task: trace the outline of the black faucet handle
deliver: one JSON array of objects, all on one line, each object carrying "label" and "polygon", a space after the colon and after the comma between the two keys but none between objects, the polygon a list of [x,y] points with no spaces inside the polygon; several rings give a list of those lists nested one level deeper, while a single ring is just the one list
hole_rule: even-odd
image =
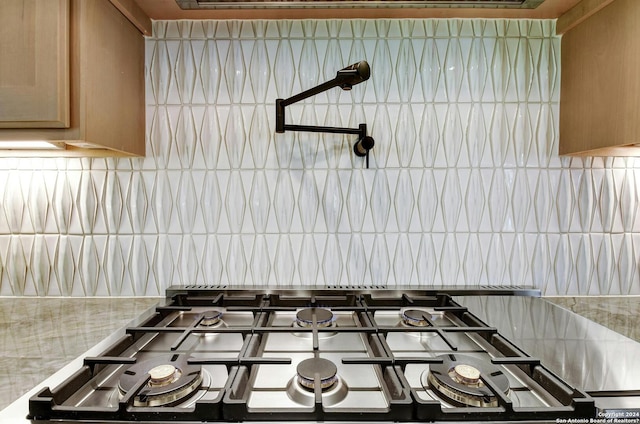
[{"label": "black faucet handle", "polygon": [[353,150],[356,156],[362,157],[366,157],[366,167],[369,168],[369,151],[373,148],[375,144],[374,139],[370,136],[364,136],[359,139],[354,145]]},{"label": "black faucet handle", "polygon": [[370,150],[374,147],[375,143],[373,138],[370,136],[364,136],[357,141],[354,145],[354,152],[357,156],[362,157],[366,156]]}]

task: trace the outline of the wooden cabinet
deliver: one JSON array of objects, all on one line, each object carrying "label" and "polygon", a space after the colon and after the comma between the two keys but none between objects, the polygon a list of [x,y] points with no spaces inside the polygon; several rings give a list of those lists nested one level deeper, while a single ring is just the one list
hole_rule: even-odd
[{"label": "wooden cabinet", "polygon": [[559,153],[567,155],[616,156],[637,156],[640,152],[640,132],[640,0],[614,0],[585,20],[563,34],[561,56],[562,70],[560,108],[560,130]]},{"label": "wooden cabinet", "polygon": [[69,126],[69,62],[68,57],[69,35],[69,0],[30,1],[20,0],[2,0],[0,7],[0,128],[21,128],[44,127],[63,128]]},{"label": "wooden cabinet", "polygon": [[[12,44],[4,39],[23,38],[22,44],[27,47],[39,44],[30,37],[37,37],[46,30],[64,40],[51,58],[33,60],[34,48],[16,49],[10,46],[12,53],[22,61],[21,67],[36,74],[60,73],[63,77],[50,84],[59,96],[55,102],[62,119],[56,118],[52,124],[43,119],[20,118],[29,122],[17,128],[14,102],[23,101],[19,88],[27,86],[23,81],[29,80],[29,76],[16,76],[20,71],[11,65],[0,65],[0,88],[7,86],[15,92],[8,96],[9,104],[1,96],[6,94],[0,89],[0,118],[5,124],[0,124],[0,140],[21,142],[33,140],[43,140],[60,144],[61,150],[38,151],[36,155],[81,156],[114,156],[145,155],[144,69],[144,39],[140,31],[108,0],[1,0],[0,13],[11,11],[13,17],[0,17],[0,22],[16,20],[10,27],[0,29],[3,47]],[[20,22],[21,16],[27,16],[26,10],[38,17],[41,10],[49,9],[41,21],[30,17],[25,29]],[[20,150],[0,150],[0,155],[34,154]],[[50,96],[35,89],[43,97],[28,100],[37,104]],[[52,63],[60,64],[60,70],[52,69]],[[54,3],[57,7],[56,12],[51,12]],[[27,107],[34,114],[37,109]],[[12,3],[13,9],[4,4]],[[53,40],[47,45],[56,45]]]}]

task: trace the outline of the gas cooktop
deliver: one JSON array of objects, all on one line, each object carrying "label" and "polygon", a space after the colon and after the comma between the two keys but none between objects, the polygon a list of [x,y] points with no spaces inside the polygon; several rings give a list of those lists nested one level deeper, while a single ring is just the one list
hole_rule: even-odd
[{"label": "gas cooktop", "polygon": [[603,416],[592,396],[558,376],[536,357],[530,356],[446,292],[418,290],[229,290],[213,287],[181,286],[169,288],[165,301],[94,356],[83,357],[81,365],[56,387],[43,387],[29,399],[28,418],[35,422],[241,422],[245,421],[422,422],[470,421],[531,422],[597,418]]}]

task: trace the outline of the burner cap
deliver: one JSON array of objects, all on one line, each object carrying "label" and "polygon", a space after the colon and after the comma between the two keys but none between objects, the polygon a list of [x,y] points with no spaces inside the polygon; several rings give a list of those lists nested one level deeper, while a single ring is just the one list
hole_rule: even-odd
[{"label": "burner cap", "polygon": [[334,315],[330,310],[322,308],[307,308],[301,310],[297,312],[296,317],[296,323],[302,327],[309,327],[313,326],[313,313],[315,312],[318,327],[329,327],[333,323]]},{"label": "burner cap", "polygon": [[141,380],[148,379],[147,384],[140,389],[133,399],[134,406],[157,406],[173,404],[188,397],[199,388],[202,380],[202,370],[200,365],[189,365],[185,356],[174,357],[165,355],[137,363],[129,367],[120,377],[118,386],[121,393],[126,394],[136,386]]},{"label": "burner cap", "polygon": [[177,368],[175,366],[168,364],[163,364],[155,367],[148,371],[148,373],[150,376],[150,384],[153,386],[162,386],[166,385],[170,383],[175,379],[179,377]]},{"label": "burner cap", "polygon": [[319,373],[321,389],[327,389],[334,385],[337,381],[337,367],[332,361],[322,358],[310,358],[304,360],[299,363],[296,369],[299,383],[304,387],[313,390],[315,387],[315,375]]},{"label": "burner cap", "polygon": [[200,325],[209,327],[218,324],[221,320],[223,312],[219,310],[210,310],[202,313],[202,320],[200,321]]},{"label": "burner cap", "polygon": [[480,371],[476,368],[470,365],[464,364],[457,364],[449,373],[452,378],[460,383],[468,385],[478,385],[480,381]]},{"label": "burner cap", "polygon": [[426,311],[414,309],[407,309],[402,314],[402,318],[403,322],[409,326],[418,327],[424,327],[428,325],[428,321],[423,317],[426,315],[430,315]]},{"label": "burner cap", "polygon": [[498,398],[494,392],[483,383],[482,379],[491,379],[492,383],[507,395],[510,389],[508,378],[500,369],[489,362],[474,357],[462,355],[448,355],[437,357],[443,359],[443,364],[430,364],[426,379],[423,373],[422,382],[426,390],[428,385],[440,396],[456,405],[486,407],[494,407],[499,405]]}]

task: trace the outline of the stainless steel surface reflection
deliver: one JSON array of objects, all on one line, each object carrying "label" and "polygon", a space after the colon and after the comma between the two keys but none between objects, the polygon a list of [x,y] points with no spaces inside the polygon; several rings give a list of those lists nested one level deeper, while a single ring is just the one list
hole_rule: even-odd
[{"label": "stainless steel surface reflection", "polygon": [[589,392],[640,390],[640,343],[619,334],[603,326],[540,298],[512,296],[461,296],[456,299],[489,325],[497,327],[499,332],[530,355],[539,358],[546,366],[572,385]]},{"label": "stainless steel surface reflection", "polygon": [[[593,395],[599,414],[637,413],[640,373],[636,360],[640,354],[640,344],[542,299],[529,297],[464,295],[456,297],[455,311],[446,309],[451,300],[404,291],[403,299],[413,304],[409,307],[437,327],[438,334],[408,327],[408,331],[392,331],[408,325],[402,320],[404,305],[384,292],[360,299],[372,308],[365,316],[355,304],[345,309],[335,308],[337,329],[311,339],[291,327],[297,312],[289,304],[291,298],[274,296],[269,318],[261,321],[274,329],[250,335],[247,351],[250,357],[255,352],[263,358],[291,357],[291,362],[268,361],[233,371],[233,381],[238,383],[237,397],[230,395],[228,401],[246,401],[249,418],[269,420],[274,406],[303,411],[315,405],[315,396],[291,385],[296,379],[297,363],[313,356],[314,349],[319,349],[321,356],[336,365],[339,384],[321,397],[330,396],[325,413],[341,412],[341,407],[350,410],[379,408],[383,414],[410,397],[389,397],[391,386],[398,394],[401,384],[394,384],[394,375],[402,376],[416,399],[422,402],[439,401],[422,379],[430,369],[428,363],[412,360],[416,355],[423,359],[448,352],[455,346],[460,352],[490,361],[499,348],[473,332],[447,331],[459,323],[484,328],[478,319],[493,327],[505,338],[542,362],[544,372],[538,376],[552,380],[549,369],[575,389],[571,389],[563,383],[558,390],[568,389],[567,395],[579,395],[566,401],[552,393],[543,391],[540,380],[533,382],[518,365],[500,365],[500,354],[495,366],[505,370],[510,389],[508,403],[518,413],[542,406],[556,408],[561,412],[584,399],[583,390]],[[238,354],[245,345],[241,332],[222,331],[218,334],[192,333],[176,342],[177,333],[162,331],[154,336],[151,343],[146,335],[136,339],[128,349],[137,350],[136,358],[143,361],[159,352],[189,353],[197,359],[224,358]],[[90,406],[104,392],[116,396],[103,404],[115,410],[118,397],[116,385],[122,364],[103,368],[104,372],[63,402],[62,406]],[[26,422],[29,399],[45,386],[56,387],[82,366],[82,356],[47,380],[0,413],[0,422]],[[253,324],[253,315],[242,305],[257,299],[264,311],[264,299],[243,292],[235,298],[230,294],[221,325],[226,330],[235,326],[246,327]],[[207,304],[174,309],[163,303],[160,325],[180,330],[193,324],[210,305],[197,297],[192,301]],[[384,374],[374,365],[356,360],[371,357],[373,348],[384,343],[395,357],[407,361],[406,368]],[[230,375],[225,366],[203,363],[208,376],[206,400],[217,400]],[[125,335],[124,328],[86,352],[83,357],[95,357]],[[367,336],[357,323],[368,323],[388,329],[388,334]],[[433,410],[410,409],[411,415],[398,415],[433,422]],[[442,413],[439,418],[448,422],[455,406],[441,401]],[[153,312],[149,311],[126,327],[139,327]],[[589,403],[581,416],[592,417],[594,401],[587,397]],[[176,305],[184,305],[191,293],[176,297]],[[537,416],[538,422],[553,422],[553,415]],[[46,396],[36,399],[43,407],[49,404]],[[125,349],[121,356],[132,356],[133,352]],[[338,301],[325,295],[324,301]],[[344,358],[357,359],[343,363]],[[185,410],[193,405],[184,403]]]}]

